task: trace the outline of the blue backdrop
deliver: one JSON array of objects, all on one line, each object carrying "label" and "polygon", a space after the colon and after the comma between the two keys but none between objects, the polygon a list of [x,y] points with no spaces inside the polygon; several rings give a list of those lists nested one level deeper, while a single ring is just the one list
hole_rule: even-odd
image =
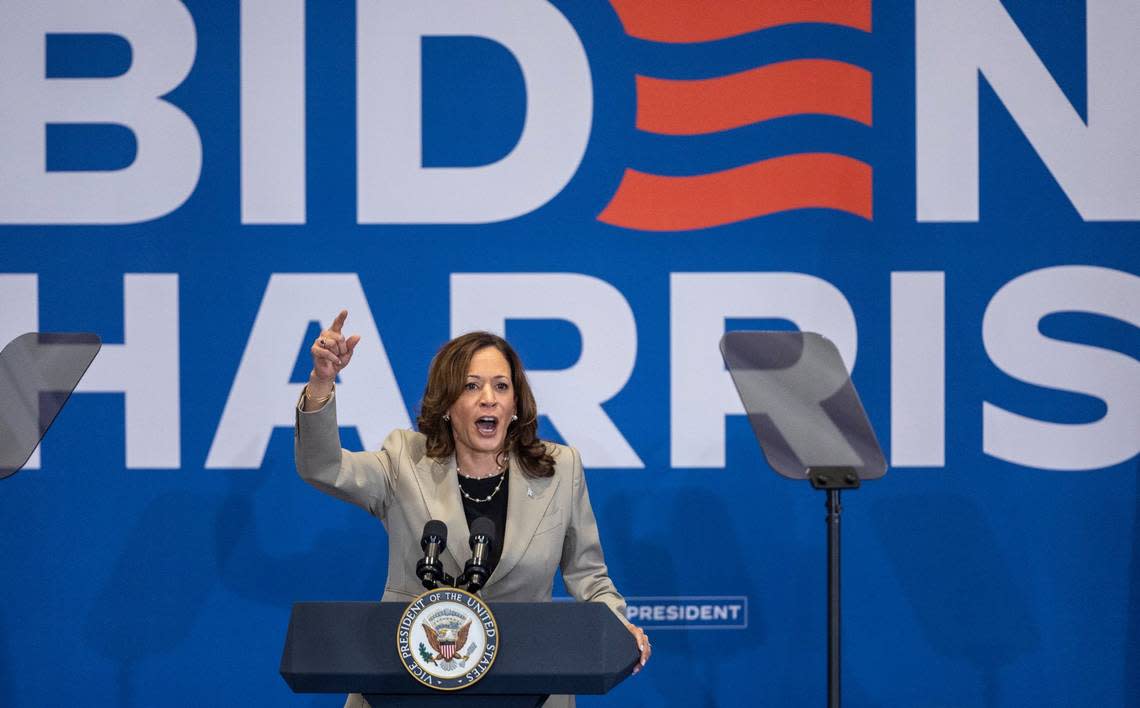
[{"label": "blue backdrop", "polygon": [[383,589],[387,538],[376,520],[303,484],[292,466],[291,404],[309,371],[307,345],[342,305],[364,341],[340,388],[346,447],[375,446],[390,427],[413,420],[431,355],[452,333],[479,326],[504,329],[535,376],[544,436],[580,447],[611,573],[655,645],[647,671],[583,705],[812,705],[825,701],[824,497],[769,470],[732,393],[715,344],[726,329],[797,328],[821,330],[839,344],[892,469],[844,500],[844,693],[849,706],[1140,706],[1140,229],[1140,9],[1132,2],[726,2],[406,2],[25,1],[0,5],[0,340],[29,330],[98,332],[107,344],[28,469],[0,483],[0,705],[339,705],[341,696],[293,696],[276,671],[293,601],[377,599]]}]

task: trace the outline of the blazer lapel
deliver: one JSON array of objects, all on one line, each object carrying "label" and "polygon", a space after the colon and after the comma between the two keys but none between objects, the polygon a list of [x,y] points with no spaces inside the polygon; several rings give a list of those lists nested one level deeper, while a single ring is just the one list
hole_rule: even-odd
[{"label": "blazer lapel", "polygon": [[517,565],[527,548],[552,499],[558,484],[557,476],[546,478],[530,478],[525,475],[516,457],[512,453],[510,457],[509,478],[509,492],[506,525],[506,540],[498,565],[485,587],[492,587]]},{"label": "blazer lapel", "polygon": [[430,519],[437,519],[445,523],[449,532],[446,550],[461,572],[471,553],[467,540],[470,534],[466,518],[461,504],[454,455],[444,463],[425,457],[417,466],[418,478]]}]

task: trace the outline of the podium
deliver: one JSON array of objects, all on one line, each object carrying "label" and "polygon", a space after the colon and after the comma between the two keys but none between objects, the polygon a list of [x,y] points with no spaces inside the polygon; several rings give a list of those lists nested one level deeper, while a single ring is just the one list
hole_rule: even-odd
[{"label": "podium", "polygon": [[556,602],[548,603],[488,603],[498,625],[501,638],[496,660],[484,679],[466,689],[445,692],[432,689],[416,681],[400,662],[396,647],[396,627],[407,605],[394,602],[307,602],[294,604],[279,672],[295,693],[362,693],[373,708],[446,707],[538,706],[549,694],[604,694],[630,675],[641,657],[631,634],[607,606],[601,603]]}]

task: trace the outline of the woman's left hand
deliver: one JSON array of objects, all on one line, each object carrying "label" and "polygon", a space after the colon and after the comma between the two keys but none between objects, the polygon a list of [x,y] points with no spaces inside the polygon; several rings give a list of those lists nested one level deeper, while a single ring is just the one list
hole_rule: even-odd
[{"label": "woman's left hand", "polygon": [[652,653],[651,643],[643,630],[635,625],[627,623],[627,628],[633,636],[640,652],[640,659],[639,663],[634,669],[633,674],[638,673],[645,665]]}]

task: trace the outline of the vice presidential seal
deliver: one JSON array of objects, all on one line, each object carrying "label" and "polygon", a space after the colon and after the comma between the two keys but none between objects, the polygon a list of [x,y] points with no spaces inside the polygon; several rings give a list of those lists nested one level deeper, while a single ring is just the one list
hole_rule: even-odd
[{"label": "vice presidential seal", "polygon": [[481,680],[491,667],[496,657],[500,639],[497,624],[487,605],[478,597],[459,589],[441,588],[423,593],[407,606],[398,624],[396,637],[397,647],[403,665],[416,680],[432,688],[446,691],[463,689]]}]

